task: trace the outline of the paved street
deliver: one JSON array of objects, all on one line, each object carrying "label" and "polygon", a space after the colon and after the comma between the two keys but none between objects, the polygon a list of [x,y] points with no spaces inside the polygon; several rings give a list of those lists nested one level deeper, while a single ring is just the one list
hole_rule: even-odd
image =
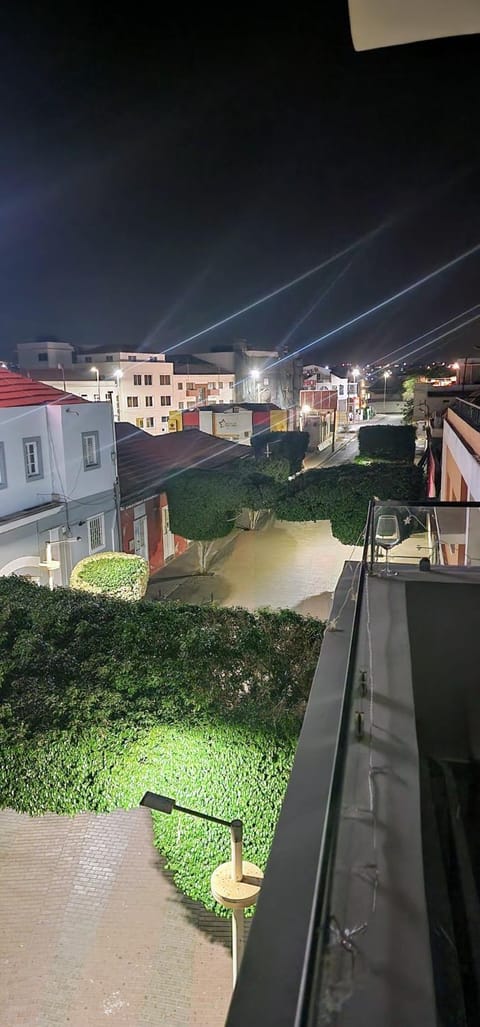
[{"label": "paved street", "polygon": [[109,1023],[124,1027],[222,1027],[228,1006],[231,978],[228,922],[208,914],[199,905],[185,900],[171,883],[152,844],[151,819],[147,809],[101,815],[31,818],[8,811],[0,812],[0,907],[1,1027],[98,1027]]}]

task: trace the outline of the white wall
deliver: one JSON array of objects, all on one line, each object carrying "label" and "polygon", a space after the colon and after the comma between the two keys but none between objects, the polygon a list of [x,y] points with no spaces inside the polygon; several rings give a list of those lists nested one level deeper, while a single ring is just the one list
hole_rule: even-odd
[{"label": "white wall", "polygon": [[[52,477],[46,411],[45,407],[0,408],[0,440],[4,447],[8,487],[0,489],[0,517],[4,517],[21,510],[41,505],[50,502],[55,489]],[[25,468],[23,438],[34,437],[40,439],[43,467],[43,477],[27,480]]]},{"label": "white wall", "polygon": [[[0,408],[0,440],[4,445],[8,487],[0,489],[0,517],[50,502],[54,493],[76,500],[113,489],[116,476],[115,451],[111,405],[107,403],[79,404],[8,408]],[[42,477],[30,480],[26,478],[23,439],[32,437],[40,439],[43,470]],[[82,432],[99,431],[101,466],[97,469],[84,470]]]}]

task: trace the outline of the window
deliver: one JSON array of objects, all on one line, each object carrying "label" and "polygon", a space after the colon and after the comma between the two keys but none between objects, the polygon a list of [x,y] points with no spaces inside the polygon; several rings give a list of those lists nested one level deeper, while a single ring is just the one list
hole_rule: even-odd
[{"label": "window", "polygon": [[270,385],[269,384],[269,380],[268,378],[264,378],[263,380],[263,384],[266,386]]},{"label": "window", "polygon": [[160,397],[161,401],[161,406],[170,406],[171,404],[171,397],[169,396],[162,396]]},{"label": "window", "polygon": [[85,363],[92,363],[92,357],[90,356],[85,356],[84,359]]},{"label": "window", "polygon": [[0,444],[0,489],[6,488],[8,483],[7,480],[6,466],[5,451],[5,447],[2,441]]},{"label": "window", "polygon": [[148,374],[144,375],[144,385],[147,386],[151,386],[152,384],[152,376],[151,374]]},{"label": "window", "polygon": [[169,419],[168,415],[166,416],[162,416],[161,421],[164,423],[168,423]]},{"label": "window", "polygon": [[134,407],[138,407],[138,397],[136,396],[127,396],[127,407],[131,408]]},{"label": "window", "polygon": [[136,361],[136,355],[129,354],[131,355],[127,355],[128,362],[129,361]]},{"label": "window", "polygon": [[153,397],[151,396],[146,396],[145,399],[145,406],[148,407],[152,407],[153,405]]},{"label": "window", "polygon": [[139,428],[143,428],[144,426],[144,419],[140,417],[138,419],[137,417],[135,422],[137,427]]},{"label": "window", "polygon": [[105,548],[105,544],[104,517],[103,513],[87,519],[88,530],[89,552],[92,554]]},{"label": "window", "polygon": [[46,352],[40,352],[42,353],[38,353],[38,361],[40,362],[44,362],[48,361],[48,353]]},{"label": "window", "polygon": [[215,387],[215,383],[213,382],[209,382],[208,385],[208,389],[214,389]]},{"label": "window", "polygon": [[158,360],[159,359],[155,356],[151,356],[149,359],[149,362],[157,362]]},{"label": "window", "polygon": [[223,382],[218,382],[218,387],[219,389],[223,389]]},{"label": "window", "polygon": [[154,417],[147,417],[146,420],[146,426],[147,428],[151,428],[155,427],[155,421]]},{"label": "window", "polygon": [[177,386],[178,388],[178,390],[183,390],[183,382],[178,382]]},{"label": "window", "polygon": [[195,383],[187,382],[186,387],[186,389],[190,391],[194,391],[195,389]]},{"label": "window", "polygon": [[113,362],[113,355],[108,355],[108,353],[105,357],[105,360],[108,362]]},{"label": "window", "polygon": [[161,374],[160,377],[160,385],[169,386],[170,384],[170,375]]},{"label": "window", "polygon": [[136,386],[140,386],[142,383],[142,378],[140,374],[134,374],[133,379],[133,384]]},{"label": "window", "polygon": [[100,458],[99,435],[98,431],[93,431],[91,432],[82,432],[82,440],[84,469],[86,470],[100,467]]},{"label": "window", "polygon": [[39,437],[23,439],[24,455],[26,478],[28,480],[43,478],[43,466],[41,446],[41,441]]},{"label": "window", "polygon": [[182,401],[181,400],[178,404],[179,411],[184,409],[184,402]]}]

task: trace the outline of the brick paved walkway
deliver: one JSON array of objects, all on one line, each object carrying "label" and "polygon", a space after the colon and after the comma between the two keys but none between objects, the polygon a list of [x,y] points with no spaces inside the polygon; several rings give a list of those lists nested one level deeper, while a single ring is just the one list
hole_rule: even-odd
[{"label": "brick paved walkway", "polygon": [[173,885],[153,847],[150,814],[144,809],[101,815],[85,814],[71,818],[52,815],[35,818],[0,810],[0,1021],[3,1027],[91,1027],[107,1024],[131,1027],[222,1027],[231,991],[230,924],[209,914],[201,907],[184,899]]}]

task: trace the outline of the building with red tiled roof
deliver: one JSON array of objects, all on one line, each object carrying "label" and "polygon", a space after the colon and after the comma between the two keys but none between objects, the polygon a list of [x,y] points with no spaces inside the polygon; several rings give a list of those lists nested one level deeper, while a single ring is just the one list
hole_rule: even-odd
[{"label": "building with red tiled roof", "polygon": [[53,404],[57,405],[79,403],[85,402],[82,398],[60,390],[7,369],[0,368],[0,407],[20,407]]},{"label": "building with red tiled roof", "polygon": [[167,560],[185,551],[188,545],[188,541],[170,532],[168,502],[165,486],[171,476],[186,469],[226,469],[237,460],[253,459],[253,452],[251,448],[214,437],[195,429],[161,436],[153,436],[126,423],[115,423],[120,495],[120,511],[122,546],[125,552],[134,552],[145,557],[149,562],[151,573],[158,571]]},{"label": "building with red tiled roof", "polygon": [[87,403],[81,398],[0,367],[0,575],[18,574],[30,577],[40,584],[68,586],[72,568],[81,559],[91,553],[119,548],[119,541],[116,493],[116,453],[111,403]]}]

